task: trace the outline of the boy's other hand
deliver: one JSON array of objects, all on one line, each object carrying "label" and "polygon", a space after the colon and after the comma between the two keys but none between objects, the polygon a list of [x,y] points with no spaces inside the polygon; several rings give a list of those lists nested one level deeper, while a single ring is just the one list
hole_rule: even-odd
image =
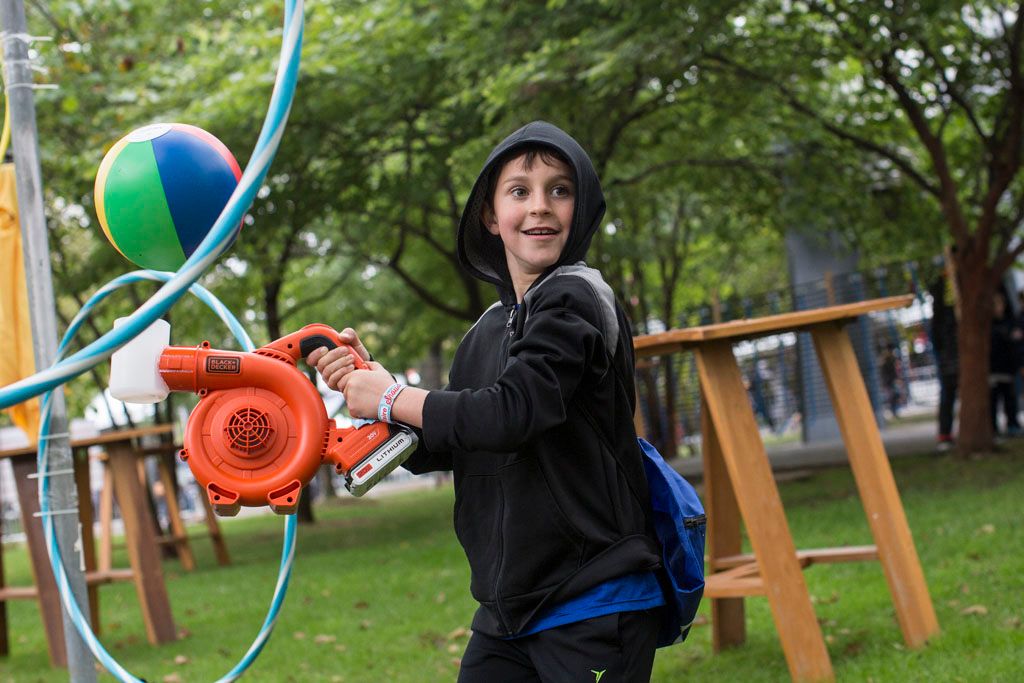
[{"label": "boy's other hand", "polygon": [[317,370],[329,388],[340,391],[338,384],[342,377],[354,369],[354,361],[351,355],[354,350],[365,361],[370,361],[370,355],[353,328],[349,327],[339,333],[342,345],[330,350],[325,347],[317,348],[307,356],[306,363]]},{"label": "boy's other hand", "polygon": [[346,401],[350,414],[357,418],[374,419],[378,418],[378,409],[381,398],[384,393],[394,382],[393,376],[377,362],[368,362],[369,369],[350,371],[344,374],[340,379],[338,389],[344,393]]},{"label": "boy's other hand", "polygon": [[347,327],[339,333],[342,344],[348,345],[365,361],[371,361],[371,356],[359,338],[355,330],[351,327]]}]

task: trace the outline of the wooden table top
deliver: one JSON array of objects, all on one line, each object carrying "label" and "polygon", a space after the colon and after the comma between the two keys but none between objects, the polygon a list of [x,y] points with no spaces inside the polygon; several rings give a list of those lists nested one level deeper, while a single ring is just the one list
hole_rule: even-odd
[{"label": "wooden table top", "polygon": [[[147,436],[173,433],[173,425],[167,424],[158,424],[132,429],[125,429],[104,433],[90,437],[71,440],[71,448],[78,448],[124,441]],[[34,444],[0,451],[0,458],[11,457],[37,453],[37,448]]]},{"label": "wooden table top", "polygon": [[913,300],[915,296],[908,294],[820,308],[798,311],[751,319],[743,319],[717,324],[673,330],[657,334],[634,337],[634,346],[639,357],[660,355],[680,351],[712,340],[730,340],[734,342],[781,332],[805,330],[826,323],[846,323],[866,313],[907,307]]}]

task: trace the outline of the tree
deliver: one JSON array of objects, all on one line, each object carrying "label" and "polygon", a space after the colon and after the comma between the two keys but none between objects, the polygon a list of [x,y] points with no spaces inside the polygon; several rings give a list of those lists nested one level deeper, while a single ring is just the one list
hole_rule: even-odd
[{"label": "tree", "polygon": [[989,2],[932,3],[896,0],[882,4],[814,0],[778,6],[758,4],[734,19],[742,38],[708,51],[710,63],[737,76],[739,84],[769,89],[785,107],[842,145],[854,160],[870,159],[877,175],[891,185],[910,185],[936,208],[945,229],[945,241],[953,246],[962,315],[959,329],[961,406],[959,448],[964,453],[988,450],[994,444],[988,408],[988,357],[993,295],[1003,276],[1024,250],[1020,229],[1024,215],[1024,181],[1020,174],[1022,137],[1024,133],[1024,79],[1021,74],[1021,40],[1020,6]]}]

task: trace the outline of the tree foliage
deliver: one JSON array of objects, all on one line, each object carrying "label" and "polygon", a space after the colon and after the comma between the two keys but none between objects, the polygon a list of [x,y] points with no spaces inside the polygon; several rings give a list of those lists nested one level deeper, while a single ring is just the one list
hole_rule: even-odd
[{"label": "tree foliage", "polygon": [[[1020,30],[1016,9],[989,2],[754,2],[619,0],[433,3],[392,0],[308,1],[301,74],[285,140],[235,247],[203,281],[250,324],[258,344],[315,320],[358,327],[379,359],[396,371],[451,352],[464,330],[494,300],[493,290],[467,276],[457,265],[454,236],[464,199],[487,153],[504,135],[528,121],[542,117],[570,131],[592,155],[609,199],[607,220],[589,255],[615,287],[638,329],[693,323],[683,316],[710,299],[777,289],[784,259],[780,236],[794,224],[840,232],[871,264],[930,257],[951,241],[959,246],[961,289],[987,322],[984,297],[1023,247],[1018,236],[1024,210],[1019,173],[1021,135]],[[188,3],[33,1],[27,6],[34,33],[54,35],[55,44],[36,47],[39,62],[60,90],[39,92],[40,130],[61,315],[68,319],[94,288],[130,266],[104,242],[94,217],[91,180],[106,148],[132,128],[158,120],[182,120],[213,131],[245,163],[263,119],[280,42],[281,0]],[[191,302],[173,311],[176,341],[231,343],[212,317]],[[97,334],[148,293],[143,285],[105,306],[90,334]]]}]

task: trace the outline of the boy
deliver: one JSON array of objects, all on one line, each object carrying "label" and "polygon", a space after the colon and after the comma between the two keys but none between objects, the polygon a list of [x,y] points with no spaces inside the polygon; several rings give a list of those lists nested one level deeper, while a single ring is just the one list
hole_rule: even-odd
[{"label": "boy", "polygon": [[[515,132],[493,150],[471,192],[458,230],[459,261],[475,276],[496,286],[500,299],[469,330],[455,354],[446,390],[430,391],[396,385],[388,372],[374,362],[370,370],[354,371],[348,348],[314,351],[307,359],[332,387],[343,391],[353,416],[394,420],[422,429],[421,447],[404,465],[413,472],[454,470],[456,531],[471,565],[471,593],[480,603],[458,677],[461,683],[521,681],[649,681],[664,598],[654,572],[660,566],[659,549],[647,518],[648,492],[632,419],[634,410],[632,331],[606,282],[581,261],[602,219],[606,204],[592,162],[575,140],[553,125],[536,121]],[[342,335],[363,358],[370,358],[351,329]]]}]

